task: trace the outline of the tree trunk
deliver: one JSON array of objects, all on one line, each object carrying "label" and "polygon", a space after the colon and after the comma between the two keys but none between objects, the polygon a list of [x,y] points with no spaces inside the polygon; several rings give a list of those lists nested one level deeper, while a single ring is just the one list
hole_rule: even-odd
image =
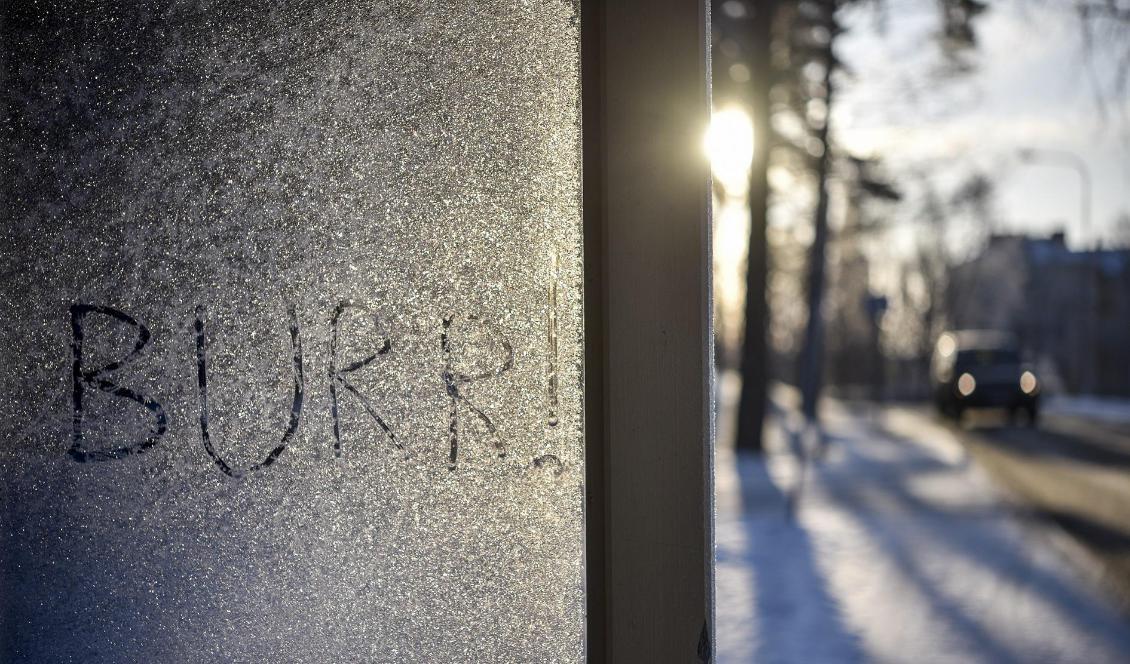
[{"label": "tree trunk", "polygon": [[802,396],[802,409],[806,419],[814,422],[817,418],[817,408],[823,379],[824,325],[822,310],[826,268],[826,249],[829,231],[828,224],[828,174],[830,163],[829,131],[833,98],[832,75],[834,68],[834,59],[832,55],[832,42],[829,41],[824,77],[826,112],[825,119],[817,134],[823,149],[817,161],[816,176],[819,188],[814,218],[814,239],[810,248],[807,288],[808,317],[800,361],[800,385]]},{"label": "tree trunk", "polygon": [[767,176],[771,143],[770,108],[772,26],[778,0],[763,0],[756,4],[748,40],[750,76],[752,85],[747,103],[750,112],[754,136],[754,150],[751,163],[748,193],[750,228],[747,258],[745,315],[741,362],[741,390],[738,409],[736,446],[740,449],[759,452],[763,449],[762,430],[767,398],[767,336],[769,313],[766,294],[768,273],[767,224],[769,189]]}]

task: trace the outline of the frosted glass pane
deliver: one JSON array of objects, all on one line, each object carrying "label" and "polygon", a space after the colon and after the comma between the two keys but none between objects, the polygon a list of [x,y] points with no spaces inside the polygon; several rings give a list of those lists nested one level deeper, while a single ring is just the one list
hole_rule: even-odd
[{"label": "frosted glass pane", "polygon": [[129,3],[88,13],[9,7],[2,26],[11,151],[5,156],[0,307],[3,323],[0,569],[0,659],[7,661],[577,661],[583,657],[583,461],[578,19],[574,2],[345,2],[233,7],[236,3]]}]

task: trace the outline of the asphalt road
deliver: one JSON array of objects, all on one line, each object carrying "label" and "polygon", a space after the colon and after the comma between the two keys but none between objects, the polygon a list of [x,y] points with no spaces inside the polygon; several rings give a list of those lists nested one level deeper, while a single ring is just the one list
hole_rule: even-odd
[{"label": "asphalt road", "polygon": [[1037,427],[1009,426],[1002,416],[992,413],[970,413],[960,425],[944,421],[923,408],[915,413],[921,419],[930,419],[929,425],[947,428],[964,446],[968,453],[995,481],[1021,510],[1033,518],[1053,523],[1063,530],[1096,565],[1101,581],[1126,611],[1130,612],[1130,424],[1105,422],[1060,415],[1044,416]]}]

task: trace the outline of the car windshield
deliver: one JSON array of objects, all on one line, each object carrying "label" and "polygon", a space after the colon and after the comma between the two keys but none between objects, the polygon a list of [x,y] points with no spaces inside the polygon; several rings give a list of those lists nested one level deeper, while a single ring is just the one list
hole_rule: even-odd
[{"label": "car windshield", "polygon": [[1015,350],[1009,349],[997,348],[993,349],[970,349],[958,351],[955,364],[959,367],[1013,365],[1019,364],[1019,355]]}]

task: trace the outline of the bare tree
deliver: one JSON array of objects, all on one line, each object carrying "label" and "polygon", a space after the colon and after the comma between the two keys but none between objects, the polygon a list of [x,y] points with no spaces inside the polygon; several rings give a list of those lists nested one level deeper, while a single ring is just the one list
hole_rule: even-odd
[{"label": "bare tree", "polygon": [[749,174],[747,197],[750,223],[746,267],[746,293],[741,351],[741,390],[739,401],[736,446],[756,452],[762,449],[761,434],[765,411],[768,370],[767,337],[769,310],[766,298],[769,256],[766,233],[768,225],[769,195],[768,171],[773,132],[770,122],[770,96],[774,78],[772,63],[773,27],[779,4],[790,0],[752,0],[748,2],[730,1],[714,3],[716,22],[725,36],[725,40],[716,40],[715,46],[723,45],[723,52],[716,54],[715,65],[734,69],[717,77],[716,96],[731,97],[748,110],[753,127],[754,147]]}]

